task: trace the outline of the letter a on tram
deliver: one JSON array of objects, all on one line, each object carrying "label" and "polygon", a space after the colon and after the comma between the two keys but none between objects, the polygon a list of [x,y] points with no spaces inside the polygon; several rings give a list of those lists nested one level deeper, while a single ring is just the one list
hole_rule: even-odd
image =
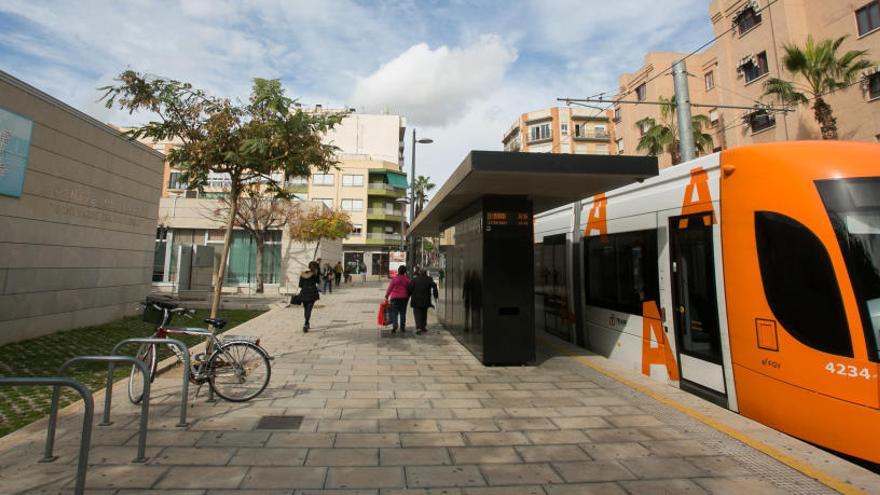
[{"label": "letter a on tram", "polygon": [[[708,226],[716,223],[714,216],[714,211],[708,181],[708,173],[701,167],[696,167],[690,171],[691,176],[690,181],[686,187],[683,200],[681,214],[682,216],[691,215],[702,213],[706,214],[703,218],[704,225]],[[679,219],[679,229],[686,229],[688,226],[688,218]]]},{"label": "letter a on tram", "polygon": [[[650,377],[650,368],[652,364],[664,365],[671,381],[679,381],[679,374],[676,361],[673,355],[664,331],[663,332],[661,317],[656,302],[647,300],[643,305],[642,373]],[[657,343],[657,347],[651,347],[652,334]]]},{"label": "letter a on tram", "polygon": [[584,234],[588,238],[595,229],[600,235],[600,240],[604,243],[607,239],[607,229],[606,210],[607,200],[603,192],[593,197],[593,204],[590,209]]}]

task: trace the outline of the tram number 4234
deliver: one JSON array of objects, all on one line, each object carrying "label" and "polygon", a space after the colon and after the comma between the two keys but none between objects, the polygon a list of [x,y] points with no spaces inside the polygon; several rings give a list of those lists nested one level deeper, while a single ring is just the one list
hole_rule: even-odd
[{"label": "tram number 4234", "polygon": [[831,373],[852,378],[863,378],[869,380],[878,376],[876,375],[872,375],[868,368],[862,368],[860,369],[852,365],[845,365],[841,363],[828,362],[824,368],[830,373]]}]

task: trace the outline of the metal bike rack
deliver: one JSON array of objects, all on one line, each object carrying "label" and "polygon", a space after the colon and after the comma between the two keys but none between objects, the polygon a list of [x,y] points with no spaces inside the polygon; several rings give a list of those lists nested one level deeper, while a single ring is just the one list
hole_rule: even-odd
[{"label": "metal bike rack", "polygon": [[[135,358],[127,356],[79,356],[70,359],[59,368],[59,375],[63,375],[68,368],[77,362],[128,363],[139,367],[143,374],[144,378],[142,405],[138,443],[138,450],[137,457],[131,462],[142,463],[146,461],[145,451],[149,408],[150,378],[146,364]],[[59,397],[59,388],[55,385],[52,397],[46,443],[43,462],[53,462],[56,458],[53,454],[55,432],[57,424],[57,417]],[[105,392],[108,395],[112,394],[112,381]]]},{"label": "metal bike rack", "polygon": [[[189,351],[186,345],[181,340],[166,338],[129,338],[117,343],[110,354],[116,355],[119,349],[126,345],[138,343],[141,344],[164,344],[177,347],[180,350],[185,370],[182,374],[180,417],[177,427],[187,427],[187,410],[189,379],[189,375],[191,368],[191,363]],[[105,400],[104,415],[102,421],[101,426],[105,426],[111,424],[109,414],[111,402],[111,394],[107,393]],[[111,391],[115,363],[111,362],[108,367],[107,384],[107,389]]]},{"label": "metal bike rack", "polygon": [[77,380],[67,377],[0,377],[0,386],[17,386],[52,385],[56,393],[59,386],[67,386],[73,388],[81,395],[85,406],[78,461],[74,494],[79,495],[85,494],[85,483],[92,428],[94,404],[92,395],[88,388]]}]

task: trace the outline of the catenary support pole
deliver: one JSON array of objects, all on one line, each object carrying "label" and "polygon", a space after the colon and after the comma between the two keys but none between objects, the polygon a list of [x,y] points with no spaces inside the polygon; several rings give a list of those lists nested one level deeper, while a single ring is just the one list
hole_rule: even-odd
[{"label": "catenary support pole", "polygon": [[686,64],[684,60],[680,60],[675,62],[672,66],[678,125],[679,140],[681,160],[685,162],[696,158],[696,154],[693,129],[692,125],[691,106],[687,76]]}]

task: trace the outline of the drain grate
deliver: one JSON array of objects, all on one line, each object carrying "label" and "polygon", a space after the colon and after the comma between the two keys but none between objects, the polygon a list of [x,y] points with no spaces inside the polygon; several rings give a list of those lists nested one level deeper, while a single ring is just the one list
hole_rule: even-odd
[{"label": "drain grate", "polygon": [[272,430],[296,430],[300,428],[303,420],[303,416],[262,416],[257,426],[257,429]]}]

